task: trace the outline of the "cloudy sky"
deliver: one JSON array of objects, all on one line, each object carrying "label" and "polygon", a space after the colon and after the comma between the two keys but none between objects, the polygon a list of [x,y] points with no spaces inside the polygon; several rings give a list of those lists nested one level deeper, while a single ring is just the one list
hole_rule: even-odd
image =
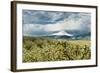
[{"label": "cloudy sky", "polygon": [[22,13],[22,18],[23,22],[22,20],[23,26],[23,35],[32,36],[47,35],[52,32],[59,31],[68,31],[66,30],[70,31],[70,30],[72,31],[77,30],[85,32],[90,32],[91,16],[91,14],[90,13],[78,12],[67,12],[51,11],[35,10],[23,10]]}]

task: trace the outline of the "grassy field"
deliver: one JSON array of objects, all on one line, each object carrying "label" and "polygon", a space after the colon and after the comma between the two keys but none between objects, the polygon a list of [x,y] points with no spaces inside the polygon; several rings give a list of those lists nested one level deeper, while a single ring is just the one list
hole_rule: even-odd
[{"label": "grassy field", "polygon": [[30,37],[24,37],[23,40],[23,62],[39,62],[50,61],[54,61],[69,60],[86,60],[91,58],[90,42],[89,40],[68,40],[62,39],[64,40],[54,39],[40,38]]}]

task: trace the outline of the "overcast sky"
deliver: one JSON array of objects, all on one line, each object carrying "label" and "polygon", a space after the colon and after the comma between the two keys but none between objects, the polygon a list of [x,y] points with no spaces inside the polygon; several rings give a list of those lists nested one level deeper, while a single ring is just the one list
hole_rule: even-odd
[{"label": "overcast sky", "polygon": [[90,13],[76,12],[64,12],[54,11],[50,11],[34,10],[23,10],[22,13],[22,18],[23,22],[22,20],[23,26],[23,35],[30,35],[28,36],[33,35],[33,36],[36,35],[45,35],[51,32],[60,31],[79,30],[85,32],[90,32],[91,16],[91,14]]}]

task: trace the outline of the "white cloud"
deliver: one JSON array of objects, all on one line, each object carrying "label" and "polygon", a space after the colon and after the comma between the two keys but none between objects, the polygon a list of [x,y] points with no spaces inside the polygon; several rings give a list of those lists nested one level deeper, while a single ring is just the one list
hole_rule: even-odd
[{"label": "white cloud", "polygon": [[63,21],[59,21],[59,22],[53,25],[54,24],[50,24],[46,25],[44,29],[47,31],[54,31],[67,30],[80,30],[82,25],[83,19],[85,22],[86,18],[84,19],[82,15],[80,19],[79,17],[76,21],[75,18],[73,18],[75,14],[73,14],[68,18],[64,19]]},{"label": "white cloud", "polygon": [[42,25],[32,24],[24,24],[23,27],[23,31],[24,35],[31,35],[32,32],[42,31],[43,27]]}]

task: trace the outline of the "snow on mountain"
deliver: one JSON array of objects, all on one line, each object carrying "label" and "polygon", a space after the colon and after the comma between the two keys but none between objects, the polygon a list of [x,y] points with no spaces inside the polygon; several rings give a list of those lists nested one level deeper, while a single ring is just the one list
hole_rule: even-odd
[{"label": "snow on mountain", "polygon": [[73,35],[68,33],[64,31],[59,31],[59,32],[51,34],[52,35],[63,36],[73,36]]}]

